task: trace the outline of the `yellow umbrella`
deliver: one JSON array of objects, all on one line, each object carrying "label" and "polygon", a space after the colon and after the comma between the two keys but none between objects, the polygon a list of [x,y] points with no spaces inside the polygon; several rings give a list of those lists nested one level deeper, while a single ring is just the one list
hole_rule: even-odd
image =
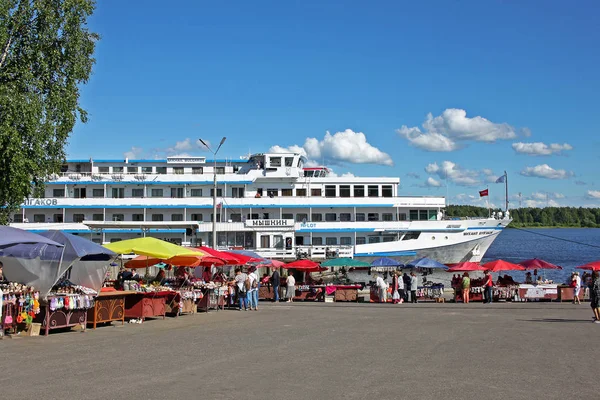
[{"label": "yellow umbrella", "polygon": [[145,237],[143,238],[139,238],[120,241],[105,245],[103,246],[119,254],[128,254],[132,253],[162,259],[168,259],[177,256],[198,256],[202,257],[206,254],[194,249],[194,250],[173,244],[165,241],[150,237]]}]

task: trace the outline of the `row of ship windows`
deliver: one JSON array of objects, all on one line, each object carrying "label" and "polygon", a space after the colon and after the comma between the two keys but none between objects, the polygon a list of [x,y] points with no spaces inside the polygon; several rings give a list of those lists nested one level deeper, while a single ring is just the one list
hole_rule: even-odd
[{"label": "row of ship windows", "polygon": [[[169,171],[173,174],[183,174],[187,173],[196,174],[204,174],[204,167],[191,167],[193,168],[177,167],[161,167],[143,166],[145,167],[131,166],[126,167],[120,166],[115,166],[111,167],[105,166],[107,167],[98,167],[97,171],[101,174],[118,173],[124,173],[135,174],[139,173],[148,174],[167,174]],[[225,174],[225,167],[216,167],[216,174]]]},{"label": "row of ship windows", "polygon": [[[228,247],[243,246],[248,249],[255,249],[252,238],[231,236],[233,235],[239,236],[241,233],[229,232],[227,236],[219,234],[218,245],[222,247],[230,246]],[[340,237],[338,242],[338,237],[312,237],[311,246],[334,246],[338,245],[345,246],[353,246],[353,237]],[[271,236],[260,236],[260,248],[266,249],[271,248],[271,242],[273,248],[280,249],[286,247],[283,236],[279,235],[274,235],[271,240]],[[372,236],[366,237],[357,235],[355,244],[360,245],[394,241],[399,239],[394,235],[385,235],[381,237],[377,236]],[[183,240],[172,238],[166,238],[162,239],[181,245]],[[121,241],[121,238],[111,238],[108,240],[112,243]],[[101,243],[102,239],[93,239],[94,242]]]},{"label": "row of ship windows", "polygon": [[[392,213],[356,213],[352,219],[352,213],[312,213],[309,220],[309,215],[305,213],[299,213],[295,215],[296,222],[338,222],[392,221],[396,220],[396,214]],[[435,220],[437,216],[437,210],[410,210],[409,215],[409,220]],[[33,223],[42,223],[46,222],[63,223],[63,214],[61,213],[46,217],[46,214],[33,214]],[[246,215],[246,219],[270,219],[276,217],[267,212],[262,214],[254,213]],[[165,221],[165,214],[154,213],[149,215],[148,221],[158,222]],[[232,222],[242,222],[242,213],[231,213],[226,217]],[[125,221],[125,215],[120,213],[114,213],[110,215],[110,221]],[[194,213],[190,215],[190,221],[196,221],[200,222],[204,221],[204,215],[200,213]],[[77,213],[73,215],[73,222],[78,223],[84,222],[86,218],[85,214]],[[170,215],[170,221],[184,221],[184,214],[180,213],[174,213]],[[139,213],[131,215],[131,221],[138,222],[144,222],[144,213]],[[23,219],[23,214],[16,214],[12,217],[14,223],[30,222]],[[104,214],[92,214],[92,221],[104,221]],[[294,214],[288,213],[281,213],[281,219],[294,219]],[[397,220],[403,221],[407,220],[407,213],[398,213]],[[221,222],[221,214],[217,213],[217,222]],[[208,221],[213,221],[213,214],[210,213]]]},{"label": "row of ship windows", "polygon": [[[353,188],[353,196],[351,195],[350,185],[325,185],[324,190],[320,188],[314,188],[310,190],[311,197],[330,197],[365,197],[365,192],[368,197],[393,197],[393,189],[391,185],[384,185],[380,187],[377,185],[367,185],[366,193],[364,185],[355,185]],[[294,189],[269,189],[257,188],[256,197],[261,197],[265,194],[271,198],[280,196],[285,197],[290,197],[294,196]],[[131,191],[131,198],[157,197],[162,198],[165,194],[165,190],[161,188],[154,188],[149,190],[149,197],[144,188],[133,188]],[[73,192],[73,198],[87,198],[89,193],[88,188],[75,188]],[[170,194],[171,198],[185,198],[185,191],[182,186],[181,188],[170,188]],[[111,188],[111,198],[125,198],[125,188]],[[105,198],[105,192],[103,188],[91,189],[91,197],[96,198]],[[232,188],[231,195],[234,198],[243,198],[245,194],[244,188]],[[203,197],[203,189],[197,188],[189,190],[188,197]],[[52,194],[54,198],[64,198],[66,193],[64,188],[53,189]],[[306,197],[308,193],[307,189],[299,188],[295,190],[295,196],[300,197]],[[217,188],[217,196],[222,197],[222,189]],[[210,196],[214,196],[214,189],[210,189]]]}]

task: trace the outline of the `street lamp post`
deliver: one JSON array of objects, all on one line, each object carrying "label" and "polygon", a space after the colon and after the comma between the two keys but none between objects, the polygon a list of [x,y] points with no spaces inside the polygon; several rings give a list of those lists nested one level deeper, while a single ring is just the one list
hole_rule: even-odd
[{"label": "street lamp post", "polygon": [[219,150],[225,141],[227,137],[223,137],[220,142],[216,150],[214,152],[207,143],[201,139],[198,140],[213,154],[213,162],[214,160],[213,171],[214,178],[213,185],[213,223],[212,227],[213,249],[217,249],[217,233],[216,229],[217,217],[217,184],[216,161],[216,157]]}]

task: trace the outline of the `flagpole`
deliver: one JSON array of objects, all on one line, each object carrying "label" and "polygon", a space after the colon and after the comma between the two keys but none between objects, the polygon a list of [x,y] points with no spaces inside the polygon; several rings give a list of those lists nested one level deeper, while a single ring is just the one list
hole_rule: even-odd
[{"label": "flagpole", "polygon": [[491,215],[490,212],[489,203],[488,198],[489,200],[489,185],[486,185],[486,189],[487,193],[486,198],[486,205],[488,209],[488,219]]},{"label": "flagpole", "polygon": [[509,207],[508,190],[508,182],[507,173],[508,172],[504,171],[505,183],[505,211],[508,211]]}]

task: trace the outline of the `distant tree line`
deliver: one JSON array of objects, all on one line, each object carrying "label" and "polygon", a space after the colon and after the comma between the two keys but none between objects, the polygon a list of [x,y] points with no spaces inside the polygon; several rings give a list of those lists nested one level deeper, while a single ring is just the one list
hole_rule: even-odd
[{"label": "distant tree line", "polygon": [[[521,208],[510,210],[510,215],[513,220],[511,226],[520,227],[575,227],[600,228],[600,208],[550,207],[544,208]],[[500,209],[493,209],[490,211],[486,208],[467,205],[449,205],[446,209],[446,215],[449,217],[487,217],[490,212],[500,212]]]}]

